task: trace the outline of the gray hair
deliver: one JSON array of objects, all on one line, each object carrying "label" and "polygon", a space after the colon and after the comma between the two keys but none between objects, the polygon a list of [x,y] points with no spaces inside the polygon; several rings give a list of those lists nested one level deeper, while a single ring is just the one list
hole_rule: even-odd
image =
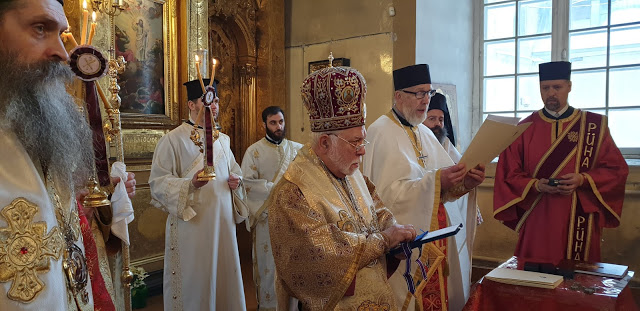
[{"label": "gray hair", "polygon": [[335,131],[315,132],[311,132],[310,135],[311,143],[311,147],[314,148],[318,145],[320,137],[325,134],[330,136],[331,141],[334,145],[335,143],[338,138],[333,136],[336,136],[344,131],[345,130],[337,130]]},{"label": "gray hair", "polygon": [[13,133],[34,162],[38,162],[57,180],[65,181],[64,189],[72,191],[83,187],[93,171],[94,159],[92,142],[93,138],[85,117],[79,110],[72,96],[67,93],[65,84],[72,81],[72,73],[68,65],[55,61],[44,61],[28,64],[20,63],[17,53],[0,49],[0,120],[0,128]]}]

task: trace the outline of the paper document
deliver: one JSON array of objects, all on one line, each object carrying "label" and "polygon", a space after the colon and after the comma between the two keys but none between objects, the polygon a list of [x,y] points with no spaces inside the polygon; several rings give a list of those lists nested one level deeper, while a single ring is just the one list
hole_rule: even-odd
[{"label": "paper document", "polygon": [[459,162],[466,164],[467,171],[473,168],[479,164],[488,164],[503,151],[530,126],[531,122],[529,122],[518,125],[519,118],[489,115],[483,123]]},{"label": "paper document", "polygon": [[558,286],[563,281],[563,277],[558,275],[549,274],[527,271],[503,268],[496,268],[487,274],[484,278],[497,282],[508,284],[526,286],[544,288],[552,289]]}]

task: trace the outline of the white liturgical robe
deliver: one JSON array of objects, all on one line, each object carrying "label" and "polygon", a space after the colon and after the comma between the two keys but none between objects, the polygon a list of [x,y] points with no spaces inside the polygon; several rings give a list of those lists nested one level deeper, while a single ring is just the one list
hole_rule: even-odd
[{"label": "white liturgical robe", "polygon": [[[169,213],[166,226],[163,291],[165,310],[246,310],[236,235],[236,225],[245,219],[234,208],[232,202],[232,191],[227,184],[231,172],[241,177],[241,170],[230,149],[230,138],[222,132],[213,145],[214,163],[216,178],[197,190],[191,183],[193,175],[203,167],[203,156],[199,149],[190,139],[191,125],[183,124],[164,136],[159,141],[154,154],[149,182],[151,187],[152,205]],[[200,130],[200,137],[204,137],[204,131]]]},{"label": "white liturgical robe", "polygon": [[87,303],[76,304],[67,283],[63,266],[64,254],[66,247],[64,232],[65,227],[56,217],[56,209],[66,209],[64,213],[75,240],[74,244],[84,252],[84,248],[78,215],[76,202],[72,193],[57,193],[60,200],[60,206],[56,207],[45,183],[40,165],[33,162],[14,134],[0,129],[0,205],[0,310],[93,310],[93,301],[90,278],[85,288],[88,298]]},{"label": "white liturgical robe", "polygon": [[442,143],[443,148],[444,148],[450,157],[454,162],[455,163],[459,163],[460,160],[462,156],[458,150],[456,148],[451,142],[448,137],[444,137],[444,139]]},{"label": "white liturgical robe", "polygon": [[280,179],[303,145],[283,138],[280,144],[275,144],[263,137],[262,139],[250,146],[245,153],[242,162],[243,181],[247,195],[247,202],[250,212],[249,219],[251,224],[253,240],[253,275],[257,291],[260,310],[276,310],[277,304],[277,298],[275,294],[275,266],[270,241],[268,219],[268,210],[263,206],[270,193],[272,188]]},{"label": "white liturgical robe", "polygon": [[[447,286],[449,310],[461,310],[469,296],[470,287],[472,239],[475,233],[476,221],[476,209],[467,209],[465,204],[452,204],[445,202],[457,198],[446,195],[441,199],[440,189],[439,170],[455,164],[431,131],[422,124],[410,128],[401,124],[392,111],[376,120],[368,129],[367,138],[370,142],[363,160],[363,171],[377,187],[382,200],[391,211],[399,224],[413,224],[417,230],[430,230],[435,203],[444,202],[448,225],[463,223],[464,227],[456,236],[447,238],[447,259],[450,273],[447,279]],[[392,276],[390,280],[399,306],[403,306],[407,298],[408,288],[402,274],[406,271],[401,267]],[[415,298],[411,297],[408,310],[414,310]],[[412,257],[414,261],[412,268],[416,268],[415,260],[418,252],[414,251]],[[419,145],[414,147],[414,140]],[[422,150],[421,157],[417,150]]]}]

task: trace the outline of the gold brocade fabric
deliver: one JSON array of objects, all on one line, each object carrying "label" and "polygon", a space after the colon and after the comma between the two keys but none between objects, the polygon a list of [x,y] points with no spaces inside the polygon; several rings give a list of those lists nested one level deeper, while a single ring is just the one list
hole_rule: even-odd
[{"label": "gold brocade fabric", "polygon": [[7,294],[10,299],[26,303],[33,301],[38,294],[47,286],[37,275],[48,272],[51,266],[50,261],[59,259],[64,249],[64,239],[58,227],[54,227],[48,232],[46,222],[34,222],[33,218],[38,211],[38,206],[23,198],[18,198],[0,211],[0,215],[6,220],[9,226],[5,228],[0,228],[0,282],[11,282],[11,287]]},{"label": "gold brocade fabric", "polygon": [[[277,272],[277,288],[286,288],[288,293],[278,292],[279,301],[284,301],[282,295],[294,296],[302,302],[305,310],[397,310],[390,285],[387,281],[386,261],[387,243],[380,232],[395,223],[393,216],[381,203],[372,184],[357,171],[342,182],[329,173],[309,146],[305,146],[291,164],[284,177],[275,187],[268,202],[271,240]],[[355,278],[355,290],[351,296],[344,296]],[[357,202],[355,207],[350,197]]]}]

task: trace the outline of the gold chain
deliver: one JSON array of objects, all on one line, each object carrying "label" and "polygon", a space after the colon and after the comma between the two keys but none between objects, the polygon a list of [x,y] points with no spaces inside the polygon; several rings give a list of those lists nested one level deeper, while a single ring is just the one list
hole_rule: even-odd
[{"label": "gold chain", "polygon": [[[402,123],[397,116],[395,112],[392,112],[392,114],[396,120],[397,120],[400,125],[400,126],[407,136],[415,151],[419,153],[417,160],[422,162],[422,166],[426,168],[426,164],[425,160],[428,156],[427,155],[423,155],[422,150],[422,146],[421,141],[422,141],[420,132],[417,126],[415,126],[418,133],[417,135],[412,129],[412,133],[414,134],[416,142],[415,144],[414,141],[413,141],[407,132],[404,125],[402,125]],[[419,148],[416,144],[417,142],[420,147]]]},{"label": "gold chain", "polygon": [[[368,234],[377,232],[378,228],[377,224],[374,225],[374,228],[368,228],[367,223],[363,214],[358,206],[358,203],[352,191],[352,189],[346,176],[344,179],[340,180],[340,188],[337,183],[337,179],[328,169],[325,164],[321,160],[321,163],[334,188],[338,193],[342,202],[352,210],[358,217],[358,224],[362,232]],[[376,219],[375,214],[371,213],[375,223],[377,223],[375,220]],[[348,198],[345,197],[345,193],[343,191],[347,193]],[[339,189],[342,188],[342,191]]]},{"label": "gold chain", "polygon": [[[74,300],[78,306],[89,304],[89,296],[86,288],[88,283],[88,271],[86,262],[86,258],[82,250],[75,243],[81,233],[74,230],[71,221],[77,221],[79,225],[79,216],[71,211],[66,216],[65,211],[60,201],[60,198],[55,188],[53,180],[49,174],[44,173],[50,198],[55,207],[57,221],[62,224],[66,248],[64,252],[63,267],[68,283],[69,287],[73,293]],[[71,200],[76,200],[72,196]],[[77,301],[79,297],[82,301]]]}]

